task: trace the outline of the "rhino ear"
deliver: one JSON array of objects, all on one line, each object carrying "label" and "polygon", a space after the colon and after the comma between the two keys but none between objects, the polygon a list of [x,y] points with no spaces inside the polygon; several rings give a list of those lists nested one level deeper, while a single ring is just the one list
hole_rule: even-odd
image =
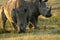
[{"label": "rhino ear", "polygon": [[44,1],[42,2],[47,2],[49,0],[39,0],[40,2]]},{"label": "rhino ear", "polygon": [[43,0],[41,1],[47,2],[49,0]]}]

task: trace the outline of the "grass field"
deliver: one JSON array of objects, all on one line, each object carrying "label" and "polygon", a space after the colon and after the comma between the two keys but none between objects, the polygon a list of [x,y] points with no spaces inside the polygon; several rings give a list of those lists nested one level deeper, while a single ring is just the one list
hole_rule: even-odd
[{"label": "grass field", "polygon": [[[53,6],[53,5],[51,4],[60,3],[60,0],[56,1],[57,0],[48,0],[50,1],[46,3],[48,3],[47,6],[48,4],[52,5],[52,15],[54,15],[50,18],[48,18],[41,16],[39,16],[38,20],[38,24],[40,29],[35,30],[33,29],[27,29],[28,32],[27,33],[23,33],[17,34],[19,33],[13,33],[13,32],[13,28],[11,26],[8,20],[6,23],[6,30],[11,30],[12,30],[12,32],[10,33],[3,33],[2,35],[1,31],[1,27],[0,30],[0,40],[60,40],[60,5],[57,5],[57,4]],[[0,5],[3,5],[4,4],[6,0],[0,0]],[[11,29],[11,28],[12,28],[12,29]]]},{"label": "grass field", "polygon": [[47,35],[49,34],[41,35],[34,35],[28,34],[30,35],[19,36],[15,37],[3,38],[4,39],[0,38],[0,40],[60,40],[60,35]]}]

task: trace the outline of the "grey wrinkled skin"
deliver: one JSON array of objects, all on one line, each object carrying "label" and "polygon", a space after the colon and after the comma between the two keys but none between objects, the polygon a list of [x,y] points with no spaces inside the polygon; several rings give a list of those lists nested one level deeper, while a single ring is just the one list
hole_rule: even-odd
[{"label": "grey wrinkled skin", "polygon": [[[27,15],[26,20],[27,18],[27,25],[29,21],[33,24],[35,29],[38,28],[37,23],[39,14],[40,15],[42,15],[46,17],[51,17],[52,16],[51,12],[51,8],[48,8],[46,5],[45,1],[39,1],[41,2],[37,1],[35,2],[37,3],[33,3],[27,4],[29,3],[26,4],[27,6],[26,10],[28,11],[26,11]],[[26,28],[25,26],[24,28]],[[17,13],[18,13],[18,12],[17,11]],[[20,12],[19,11],[19,13],[20,13]],[[31,27],[31,26],[30,25],[30,27]]]},{"label": "grey wrinkled skin", "polygon": [[[45,2],[47,2],[47,0],[43,1],[39,0],[18,0],[21,1],[21,6],[20,4],[17,8],[15,7],[16,5],[13,6],[16,8],[12,8],[11,14],[10,18],[11,17],[13,21],[12,23],[8,17],[8,14],[7,16],[5,12],[4,14],[6,15],[7,18],[14,27],[15,28],[17,32],[21,32],[20,31],[25,33],[26,31],[26,24],[27,26],[29,21],[33,24],[36,29],[37,27],[37,23],[39,14],[40,15],[42,15],[46,17],[51,17],[51,10],[47,7]],[[20,30],[17,29],[18,26]]]}]

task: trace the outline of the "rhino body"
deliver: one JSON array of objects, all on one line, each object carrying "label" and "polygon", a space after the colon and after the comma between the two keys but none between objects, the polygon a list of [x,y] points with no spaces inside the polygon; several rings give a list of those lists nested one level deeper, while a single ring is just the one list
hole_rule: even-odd
[{"label": "rhino body", "polygon": [[[2,26],[4,26],[7,19],[8,19],[11,24],[12,24],[15,29],[16,32],[20,32],[21,31],[22,32],[26,32],[26,25],[27,25],[29,21],[33,24],[36,29],[37,27],[38,16],[41,15],[48,17],[51,17],[51,10],[47,7],[45,2],[48,0],[43,1],[39,0],[9,0],[4,6],[2,15],[4,12],[5,17],[6,15],[6,20],[5,21],[3,20],[4,21],[4,25]],[[19,27],[19,31],[18,29],[17,27]]]}]

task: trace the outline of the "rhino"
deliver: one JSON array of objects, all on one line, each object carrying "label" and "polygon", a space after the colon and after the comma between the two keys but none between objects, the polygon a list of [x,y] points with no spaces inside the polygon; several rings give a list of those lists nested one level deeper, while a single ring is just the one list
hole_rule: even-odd
[{"label": "rhino", "polygon": [[[26,5],[30,5],[26,8],[28,9],[25,9],[26,13],[27,13],[27,19],[26,17],[27,21],[27,24],[25,25],[27,25],[29,21],[34,25],[34,29],[40,28],[37,26],[38,16],[42,15],[46,17],[51,17],[52,16],[51,11],[51,6],[49,9],[46,5],[46,3],[48,0],[43,1],[41,0],[37,1],[35,1],[39,3],[34,3],[28,4]],[[20,12],[19,13],[21,12],[19,10],[21,9],[17,9],[15,11],[16,13]],[[31,28],[32,27],[30,23],[29,27]],[[26,28],[25,26],[24,28]],[[26,11],[26,10],[27,10],[28,11]]]},{"label": "rhino", "polygon": [[[4,21],[4,25],[1,25],[4,26],[4,28],[6,27],[4,25],[5,25],[5,23],[8,18],[9,22],[13,25],[14,28],[14,27],[16,32],[20,32],[20,31],[25,33],[26,32],[26,25],[28,25],[29,20],[34,25],[35,28],[37,28],[37,21],[38,21],[38,17],[39,15],[42,15],[46,17],[51,17],[51,8],[49,8],[47,7],[45,2],[47,2],[48,0],[44,0],[43,2],[42,0],[9,0],[8,2],[6,2],[6,4],[4,5],[3,12],[2,14],[4,14],[6,17],[5,16],[6,20],[3,20]],[[17,27],[19,27],[19,31]],[[5,30],[5,29],[4,30]]]}]

